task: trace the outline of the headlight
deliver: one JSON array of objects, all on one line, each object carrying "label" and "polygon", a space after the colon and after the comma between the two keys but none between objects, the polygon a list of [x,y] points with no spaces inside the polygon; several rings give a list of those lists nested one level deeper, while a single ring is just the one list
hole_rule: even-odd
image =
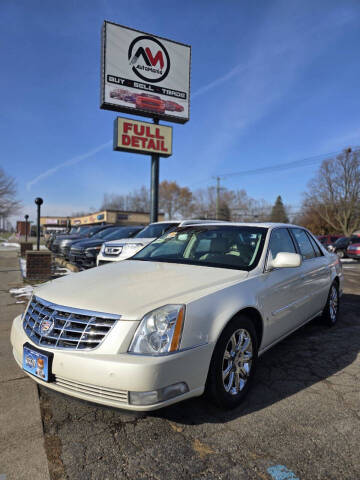
[{"label": "headlight", "polygon": [[129,353],[134,353],[148,355],[154,355],[165,354],[179,350],[183,327],[185,312],[185,305],[166,305],[150,312],[144,316],[135,334],[129,349]]}]

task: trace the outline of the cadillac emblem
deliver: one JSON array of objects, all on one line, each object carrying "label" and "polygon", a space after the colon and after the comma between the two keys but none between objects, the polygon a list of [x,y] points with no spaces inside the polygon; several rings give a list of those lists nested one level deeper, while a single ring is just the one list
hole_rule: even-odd
[{"label": "cadillac emblem", "polygon": [[42,320],[40,326],[40,331],[41,335],[45,336],[49,335],[54,328],[55,324],[55,317],[57,313],[58,312],[54,312],[49,316],[45,316]]}]

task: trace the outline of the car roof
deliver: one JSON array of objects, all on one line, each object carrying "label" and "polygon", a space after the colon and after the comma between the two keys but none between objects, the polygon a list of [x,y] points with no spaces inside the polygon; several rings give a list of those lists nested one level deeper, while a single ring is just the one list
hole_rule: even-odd
[{"label": "car roof", "polygon": [[[230,222],[214,220],[200,222],[204,225],[228,226],[261,227],[271,229],[280,227],[289,228],[289,227],[296,228],[306,228],[301,226],[293,224],[285,223],[263,222]],[[189,222],[185,224],[191,226],[191,221],[187,221]]]}]

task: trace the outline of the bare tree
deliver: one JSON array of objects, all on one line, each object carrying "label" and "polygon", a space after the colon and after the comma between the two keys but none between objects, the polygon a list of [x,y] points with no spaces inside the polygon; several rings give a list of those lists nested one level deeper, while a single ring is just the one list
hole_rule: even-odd
[{"label": "bare tree", "polygon": [[336,232],[340,232],[347,236],[351,235],[360,225],[360,149],[353,150],[347,149],[334,159],[324,160],[316,176],[309,184],[309,190],[305,195],[305,200],[308,206],[315,210],[320,217]]},{"label": "bare tree", "polygon": [[193,210],[192,193],[188,187],[181,187],[174,181],[169,181],[165,180],[160,183],[159,190],[159,205],[161,210],[167,215],[168,219],[188,217],[191,216]]},{"label": "bare tree", "polygon": [[2,217],[4,225],[8,216],[15,215],[19,211],[21,207],[21,203],[16,199],[16,184],[14,179],[6,174],[4,170],[0,166],[0,217]]},{"label": "bare tree", "polygon": [[103,199],[100,210],[106,210],[104,209],[113,210],[127,210],[143,212],[148,212],[150,208],[149,190],[144,186],[139,189],[135,190],[129,194],[125,195],[110,193],[104,193]]},{"label": "bare tree", "polygon": [[[272,206],[263,200],[256,200],[248,196],[245,190],[231,190],[222,188],[220,193],[219,206],[226,204],[231,214],[227,213],[226,218],[236,221],[241,221],[245,222],[252,221],[263,221],[267,220]],[[212,186],[205,189],[200,189],[193,193],[194,201],[194,208],[195,216],[203,218],[216,219],[216,188]]]},{"label": "bare tree", "polygon": [[125,210],[126,198],[126,196],[112,193],[105,193],[103,197],[103,201],[101,205],[100,210]]},{"label": "bare tree", "polygon": [[131,211],[144,212],[150,212],[150,194],[148,188],[144,186],[140,187],[142,188],[136,190],[130,194],[126,196],[126,209]]}]

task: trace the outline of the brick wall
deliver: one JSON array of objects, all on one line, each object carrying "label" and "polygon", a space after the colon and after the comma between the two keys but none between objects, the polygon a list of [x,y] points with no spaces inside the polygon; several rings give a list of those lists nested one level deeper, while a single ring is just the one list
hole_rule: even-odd
[{"label": "brick wall", "polygon": [[29,279],[47,279],[51,278],[51,253],[44,251],[26,251],[26,277]]},{"label": "brick wall", "polygon": [[20,255],[21,257],[25,257],[25,255],[26,251],[31,250],[33,250],[33,244],[29,242],[20,242]]}]

